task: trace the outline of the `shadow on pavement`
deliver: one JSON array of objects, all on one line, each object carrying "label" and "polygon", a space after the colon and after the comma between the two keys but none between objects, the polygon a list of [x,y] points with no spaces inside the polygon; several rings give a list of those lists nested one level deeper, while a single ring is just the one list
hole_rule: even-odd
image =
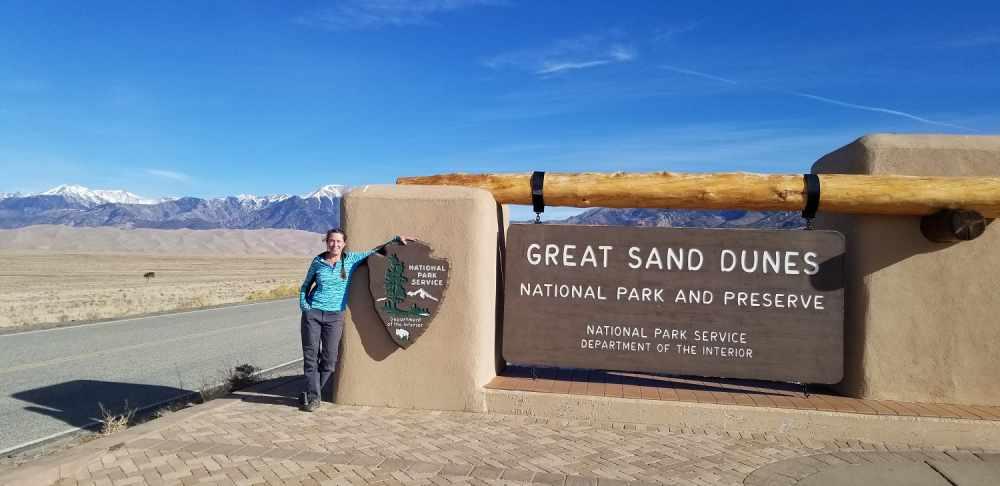
[{"label": "shadow on pavement", "polygon": [[189,390],[167,386],[88,380],[75,380],[18,392],[10,395],[14,398],[31,404],[23,409],[58,419],[74,427],[84,427],[101,418],[100,403],[111,412],[120,413],[127,408],[139,408],[189,395],[196,392]]},{"label": "shadow on pavement", "polygon": [[304,379],[302,375],[288,377],[282,377],[264,380],[255,385],[252,389],[236,392],[236,396],[242,401],[250,403],[276,405],[283,405],[296,408],[300,407],[299,400],[299,395],[303,388],[303,383]]}]

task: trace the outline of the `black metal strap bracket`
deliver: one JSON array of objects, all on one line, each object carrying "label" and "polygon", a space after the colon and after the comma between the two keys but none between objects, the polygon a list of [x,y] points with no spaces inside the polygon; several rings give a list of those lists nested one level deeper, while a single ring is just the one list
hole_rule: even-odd
[{"label": "black metal strap bracket", "polygon": [[537,224],[541,223],[540,216],[544,211],[545,203],[544,203],[543,188],[545,171],[533,171],[530,182],[531,186],[532,201],[533,209],[536,215],[535,222]]},{"label": "black metal strap bracket", "polygon": [[803,178],[805,186],[805,193],[806,201],[805,206],[801,214],[806,221],[806,229],[809,230],[813,229],[813,220],[819,207],[821,190],[819,175],[813,174],[804,174]]}]

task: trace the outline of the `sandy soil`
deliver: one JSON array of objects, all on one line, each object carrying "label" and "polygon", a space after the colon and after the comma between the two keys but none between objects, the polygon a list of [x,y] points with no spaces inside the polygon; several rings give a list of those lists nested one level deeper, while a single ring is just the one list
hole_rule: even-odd
[{"label": "sandy soil", "polygon": [[[95,320],[243,302],[251,298],[272,298],[281,295],[293,295],[305,274],[311,257],[324,250],[321,234],[295,230],[175,230],[100,228],[81,228],[53,225],[41,225],[11,230],[0,230],[0,328]],[[147,272],[155,272],[155,278],[143,278]]]},{"label": "sandy soil", "polygon": [[[0,327],[21,326],[46,323],[62,323],[110,318],[247,301],[252,292],[269,291],[278,287],[298,286],[305,274],[309,261],[309,256],[172,256],[141,254],[96,254],[49,252],[0,251]],[[155,272],[155,278],[143,278],[146,272]]]},{"label": "sandy soil", "polygon": [[235,230],[201,230],[179,229],[171,230],[100,227],[96,228],[55,225],[38,225],[16,229],[0,229],[0,252],[41,251],[72,253],[109,253],[113,254],[132,253],[178,255],[235,255],[310,256],[323,251],[322,234],[285,229]]}]

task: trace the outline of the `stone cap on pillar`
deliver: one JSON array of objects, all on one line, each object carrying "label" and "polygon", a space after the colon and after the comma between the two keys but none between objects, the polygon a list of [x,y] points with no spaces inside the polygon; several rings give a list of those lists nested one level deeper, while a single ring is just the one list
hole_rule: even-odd
[{"label": "stone cap on pillar", "polygon": [[851,143],[826,155],[813,164],[812,173],[832,173],[927,176],[1000,176],[1000,136],[928,134],[886,134],[879,133],[864,135]]}]

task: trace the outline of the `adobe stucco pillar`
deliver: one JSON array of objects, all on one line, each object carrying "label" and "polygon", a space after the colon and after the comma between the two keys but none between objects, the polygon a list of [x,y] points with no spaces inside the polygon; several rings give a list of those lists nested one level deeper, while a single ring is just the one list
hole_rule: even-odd
[{"label": "adobe stucco pillar", "polygon": [[[908,401],[1000,405],[1000,223],[989,224],[984,235],[973,241],[954,244],[932,243],[921,235],[918,217],[860,216],[823,214],[821,201],[816,227],[841,231],[847,238],[847,255],[845,269],[845,377],[838,388],[850,396]],[[868,135],[819,159],[813,166],[813,173],[884,174],[927,176],[1000,176],[1000,136],[892,135]]]},{"label": "adobe stucco pillar", "polygon": [[426,409],[482,411],[484,407],[482,386],[496,376],[498,354],[496,350],[496,289],[498,257],[498,206],[490,193],[478,189],[447,187],[378,185],[356,188],[343,198],[342,219],[350,250],[375,247],[396,235],[413,236],[429,244],[435,258],[446,258],[450,263],[449,282],[438,312],[423,335],[406,349],[399,348],[390,338],[374,309],[369,284],[367,264],[357,270],[352,281],[340,361],[334,380],[334,399],[337,403]]}]

